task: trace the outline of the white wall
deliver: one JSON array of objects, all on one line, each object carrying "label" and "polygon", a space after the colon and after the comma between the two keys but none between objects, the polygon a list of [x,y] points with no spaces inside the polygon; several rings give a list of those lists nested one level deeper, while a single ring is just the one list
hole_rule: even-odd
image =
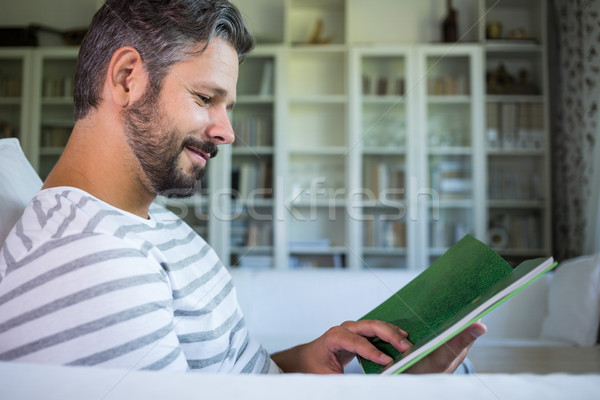
[{"label": "white wall", "polygon": [[[103,1],[101,0],[2,0],[0,7],[0,26],[7,27],[25,27],[32,23],[45,25],[63,30],[88,26],[91,20],[93,15]],[[61,45],[60,39],[56,35],[44,34],[40,34],[40,45]]]},{"label": "white wall", "polygon": [[[351,26],[364,26],[364,31],[359,30],[350,33],[349,43],[362,43],[361,37],[365,36],[383,38],[390,42],[434,42],[440,40],[440,24],[446,13],[444,0],[351,0],[353,13],[349,17]],[[84,27],[89,24],[94,13],[104,0],[1,0],[0,26],[26,26],[32,23],[47,25],[59,29],[66,29]],[[283,0],[233,0],[242,10],[247,17],[252,30],[270,37],[283,36]],[[466,41],[476,41],[477,29],[470,29],[475,25],[477,12],[475,0],[454,0],[454,4],[459,14],[459,33]],[[54,35],[40,34],[40,46],[61,45],[60,39]],[[398,14],[385,12],[388,4],[397,9],[398,2],[406,4],[404,13]],[[272,24],[268,27],[261,26],[265,20]]]}]

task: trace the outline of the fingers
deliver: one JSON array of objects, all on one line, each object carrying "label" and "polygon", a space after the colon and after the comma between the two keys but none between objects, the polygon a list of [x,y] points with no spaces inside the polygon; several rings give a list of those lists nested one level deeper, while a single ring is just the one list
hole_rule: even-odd
[{"label": "fingers", "polygon": [[476,322],[450,340],[414,366],[410,368],[407,372],[414,373],[432,373],[453,372],[464,360],[468,351],[478,337],[484,334],[488,330],[482,322]]},{"label": "fingers", "polygon": [[344,366],[357,355],[381,365],[387,365],[393,360],[374,346],[369,338],[377,338],[390,343],[401,352],[405,352],[412,346],[406,339],[407,333],[396,326],[380,321],[365,320],[355,322],[350,320],[328,330],[325,334],[311,342],[271,355],[271,357],[284,372],[317,373],[343,373]]},{"label": "fingers", "polygon": [[389,343],[402,353],[406,351],[412,346],[406,339],[407,333],[403,330],[391,324],[382,321],[366,320],[362,321],[348,321],[343,323],[338,327],[331,328],[328,333],[328,337],[335,341],[335,345],[340,350],[348,352],[354,356],[355,354],[381,365],[385,365],[391,362],[391,358],[376,348],[368,338],[377,338]]}]

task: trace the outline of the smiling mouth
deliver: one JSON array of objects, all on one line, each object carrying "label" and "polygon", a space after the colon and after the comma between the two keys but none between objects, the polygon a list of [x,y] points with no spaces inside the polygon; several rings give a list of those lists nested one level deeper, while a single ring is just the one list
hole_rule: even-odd
[{"label": "smiling mouth", "polygon": [[195,159],[199,160],[202,165],[204,166],[209,158],[211,158],[211,156],[209,153],[205,152],[198,148],[197,147],[187,146],[186,149],[190,151],[194,157]]}]

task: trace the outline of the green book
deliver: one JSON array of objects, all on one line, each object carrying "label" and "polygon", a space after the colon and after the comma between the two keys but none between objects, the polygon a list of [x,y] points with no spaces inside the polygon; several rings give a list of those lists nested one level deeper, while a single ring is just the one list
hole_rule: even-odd
[{"label": "green book", "polygon": [[385,367],[362,358],[358,359],[365,373],[396,374],[404,371],[416,363],[548,271],[558,264],[551,258],[540,258],[526,261],[514,268],[493,250],[470,235],[466,235],[430,266],[405,286],[361,319],[372,319],[381,320],[394,324],[406,331],[413,347],[405,353],[400,353],[390,344],[377,340],[373,342],[380,350],[392,357],[394,361]]}]

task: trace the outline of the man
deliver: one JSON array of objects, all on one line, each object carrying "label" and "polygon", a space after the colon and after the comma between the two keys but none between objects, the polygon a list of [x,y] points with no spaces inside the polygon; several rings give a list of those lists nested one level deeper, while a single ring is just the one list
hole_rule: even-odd
[{"label": "man", "polygon": [[[209,372],[292,372],[337,373],[357,354],[380,364],[390,363],[390,358],[375,348],[368,339],[378,337],[404,352],[410,347],[404,330],[379,321],[344,322],[314,341],[271,356],[247,334],[230,277],[210,247],[175,215],[151,203],[157,195],[188,196],[196,191],[208,161],[217,155],[217,146],[233,142],[234,136],[228,115],[235,102],[239,63],[254,43],[237,9],[225,0],[174,0],[170,1],[108,0],[95,16],[80,51],[76,76],[74,130],[60,160],[5,242],[0,254],[0,359],[76,365],[92,365],[133,369],[199,370]],[[414,367],[413,372],[453,371],[464,358],[475,337],[485,333],[485,326],[476,324]]]}]

